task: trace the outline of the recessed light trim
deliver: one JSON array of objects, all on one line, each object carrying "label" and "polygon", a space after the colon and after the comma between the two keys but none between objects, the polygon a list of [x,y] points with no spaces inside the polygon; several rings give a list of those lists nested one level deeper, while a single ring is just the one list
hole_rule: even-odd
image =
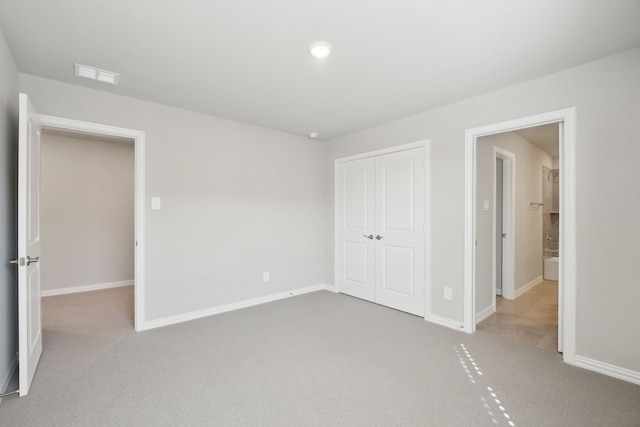
[{"label": "recessed light trim", "polygon": [[81,77],[97,81],[114,85],[117,85],[120,75],[121,74],[77,63],[74,63],[75,76]]},{"label": "recessed light trim", "polygon": [[318,132],[309,132],[308,134],[308,138],[311,139],[317,139],[319,135]]},{"label": "recessed light trim", "polygon": [[320,59],[325,58],[331,54],[333,48],[330,44],[325,42],[320,41],[312,43],[309,47],[309,51],[311,55],[315,57]]}]

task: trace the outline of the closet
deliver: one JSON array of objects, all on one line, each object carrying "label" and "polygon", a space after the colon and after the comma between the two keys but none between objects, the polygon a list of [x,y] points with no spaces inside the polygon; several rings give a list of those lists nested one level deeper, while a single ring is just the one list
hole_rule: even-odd
[{"label": "closet", "polygon": [[425,316],[426,237],[425,216],[426,209],[425,146],[412,147],[379,154],[373,153],[336,160],[336,284],[339,292],[420,316]]}]

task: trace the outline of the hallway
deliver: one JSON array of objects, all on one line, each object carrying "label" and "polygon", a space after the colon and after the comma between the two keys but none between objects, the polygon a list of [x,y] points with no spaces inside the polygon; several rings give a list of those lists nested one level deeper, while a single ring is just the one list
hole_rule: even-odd
[{"label": "hallway", "polygon": [[558,282],[545,280],[529,291],[514,300],[509,300],[497,295],[496,300],[496,312],[477,325],[477,330],[485,330],[526,343],[541,349],[557,352],[558,328]]}]

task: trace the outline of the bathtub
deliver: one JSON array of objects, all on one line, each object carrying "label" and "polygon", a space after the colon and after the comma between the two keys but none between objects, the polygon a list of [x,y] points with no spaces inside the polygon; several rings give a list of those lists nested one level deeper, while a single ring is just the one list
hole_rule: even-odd
[{"label": "bathtub", "polygon": [[545,259],[544,258],[543,274],[543,279],[548,280],[558,281],[559,271],[559,257],[550,257]]}]

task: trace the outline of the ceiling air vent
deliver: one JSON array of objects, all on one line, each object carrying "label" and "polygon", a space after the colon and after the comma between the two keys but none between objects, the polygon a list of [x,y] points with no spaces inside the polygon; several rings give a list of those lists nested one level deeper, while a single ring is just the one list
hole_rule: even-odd
[{"label": "ceiling air vent", "polygon": [[76,63],[74,63],[75,71],[76,76],[98,81],[109,84],[116,85],[118,82],[120,74],[105,70],[100,69],[93,67]]}]

